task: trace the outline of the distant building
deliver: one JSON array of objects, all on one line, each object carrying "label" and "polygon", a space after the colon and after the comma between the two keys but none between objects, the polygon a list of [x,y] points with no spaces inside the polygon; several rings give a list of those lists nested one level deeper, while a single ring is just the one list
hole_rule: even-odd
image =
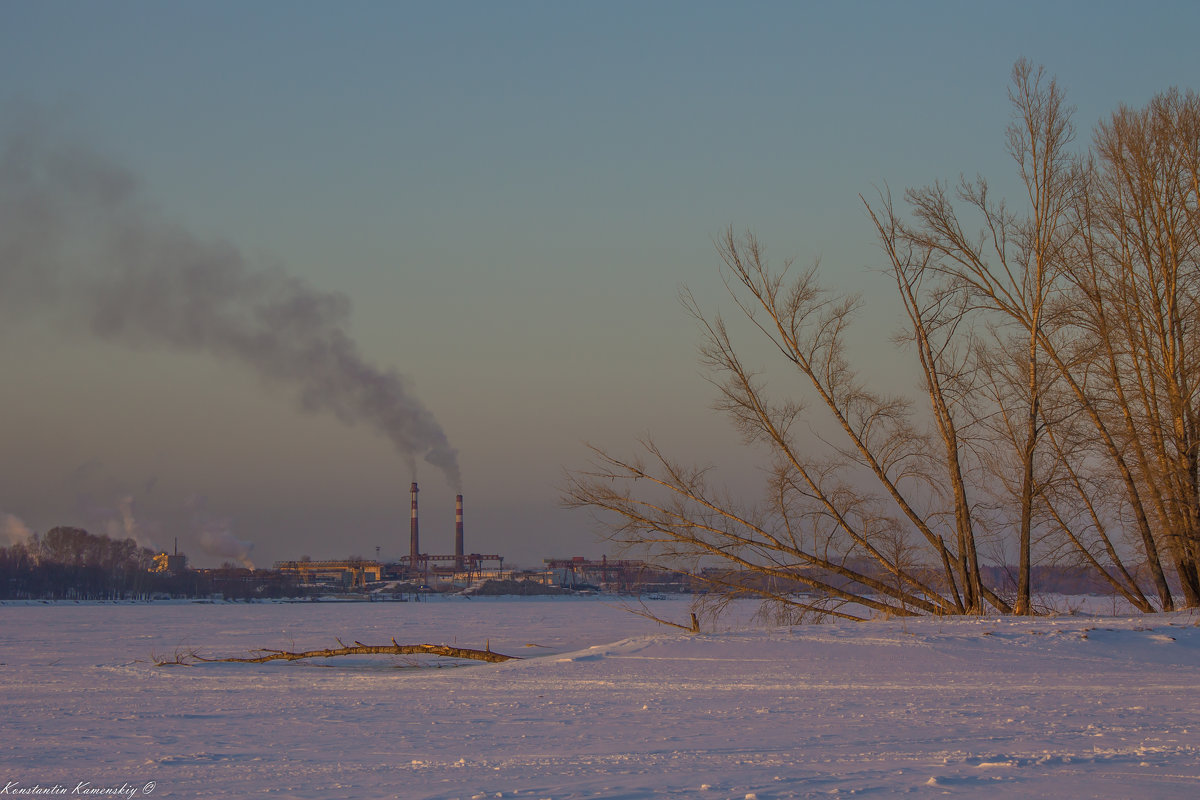
[{"label": "distant building", "polygon": [[285,575],[295,576],[301,585],[315,585],[348,588],[365,588],[365,583],[381,581],[383,566],[379,561],[349,560],[315,561],[309,560],[276,562],[275,569]]},{"label": "distant building", "polygon": [[557,585],[568,588],[583,586],[595,586],[620,592],[645,590],[654,591],[682,591],[687,588],[685,575],[654,569],[641,560],[609,560],[605,556],[599,561],[578,557],[566,559],[547,558],[543,561]]},{"label": "distant building", "polygon": [[162,573],[177,574],[187,571],[187,557],[183,554],[169,554],[164,552],[154,556],[152,566],[150,572]]}]

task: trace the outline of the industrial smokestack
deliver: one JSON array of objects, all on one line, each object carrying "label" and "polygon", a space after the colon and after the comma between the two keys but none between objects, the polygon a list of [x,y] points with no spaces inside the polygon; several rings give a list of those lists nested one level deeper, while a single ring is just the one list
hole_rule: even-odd
[{"label": "industrial smokestack", "polygon": [[455,520],[455,544],[456,570],[460,572],[464,570],[464,543],[463,520],[463,496],[459,493],[456,497]]},{"label": "industrial smokestack", "polygon": [[419,544],[418,521],[418,484],[414,481],[411,485],[411,516],[410,539],[410,569],[416,570],[420,552]]}]

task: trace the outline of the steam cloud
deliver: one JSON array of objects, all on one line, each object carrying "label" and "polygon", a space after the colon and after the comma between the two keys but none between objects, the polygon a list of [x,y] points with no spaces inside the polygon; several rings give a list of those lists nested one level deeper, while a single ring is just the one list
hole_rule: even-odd
[{"label": "steam cloud", "polygon": [[32,536],[32,532],[20,518],[11,514],[0,512],[0,546],[8,546],[28,542]]},{"label": "steam cloud", "polygon": [[109,517],[104,524],[105,534],[115,540],[132,539],[140,546],[156,549],[154,543],[147,535],[135,514],[135,500],[131,494],[120,498],[115,511],[115,517]]},{"label": "steam cloud", "polygon": [[198,539],[200,549],[206,554],[225,560],[235,560],[250,569],[254,569],[254,564],[249,557],[255,546],[253,542],[239,539],[233,533],[233,525],[230,517],[216,516],[209,511],[207,498],[202,495],[193,495],[187,499],[186,505],[190,514],[192,531],[199,534]]},{"label": "steam cloud", "polygon": [[210,523],[202,532],[199,540],[201,549],[209,555],[224,559],[234,559],[248,569],[254,569],[254,564],[249,557],[254,547],[253,543],[236,538],[229,528],[227,523]]},{"label": "steam cloud", "polygon": [[279,269],[251,267],[236,248],[222,241],[204,241],[152,213],[141,193],[132,173],[89,149],[57,143],[46,131],[30,127],[7,138],[0,153],[0,316],[34,315],[84,323],[94,336],[130,346],[162,346],[241,362],[266,379],[295,388],[302,409],[332,414],[347,424],[364,423],[385,434],[414,471],[418,456],[441,470],[452,487],[461,485],[456,453],[431,412],[412,394],[403,375],[367,363],[346,331],[351,302],[341,293],[320,291]]}]

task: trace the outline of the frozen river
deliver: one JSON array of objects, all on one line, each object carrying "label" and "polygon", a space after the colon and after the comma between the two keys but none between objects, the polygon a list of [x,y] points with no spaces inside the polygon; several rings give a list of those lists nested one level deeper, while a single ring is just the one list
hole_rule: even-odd
[{"label": "frozen river", "polygon": [[[395,798],[781,798],[841,796],[1094,797],[1194,798],[1200,794],[1200,632],[1191,616],[963,620],[931,619],[757,630],[744,627],[692,636],[644,620],[603,599],[475,599],[413,603],[66,605],[0,605],[0,791],[61,788],[66,796],[182,797]],[[254,648],[309,649],[345,642],[386,643],[448,643],[523,656],[521,661],[437,669],[404,657],[357,657],[284,663],[155,667],[152,659],[191,649],[207,655],[243,655]],[[650,602],[651,609],[680,622],[688,616],[685,600]]]}]

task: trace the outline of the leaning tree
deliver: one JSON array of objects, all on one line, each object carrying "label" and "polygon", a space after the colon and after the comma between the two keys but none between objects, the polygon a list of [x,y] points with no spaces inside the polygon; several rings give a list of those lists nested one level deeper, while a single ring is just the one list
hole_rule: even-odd
[{"label": "leaning tree", "polygon": [[1200,605],[1200,435],[1198,331],[1200,117],[1196,95],[1168,92],[1141,111],[1122,109],[1098,127],[1090,152],[1073,152],[1072,112],[1056,82],[1023,59],[1014,66],[1007,143],[1024,193],[1010,208],[982,178],[909,190],[899,208],[886,191],[864,202],[903,313],[903,329],[894,337],[922,390],[912,396],[884,391],[853,366],[848,340],[864,301],[823,284],[818,267],[773,266],[757,237],[727,229],[717,244],[723,277],[736,306],[803,389],[783,397],[769,389],[764,373],[748,365],[729,325],[685,290],[682,302],[700,325],[702,359],[718,392],[717,406],[767,458],[763,491],[753,502],[731,498],[705,469],[680,464],[647,438],[633,458],[594,447],[590,466],[568,474],[564,502],[596,512],[612,541],[657,568],[685,572],[710,589],[709,599],[759,597],[767,607],[791,616],[812,612],[857,618],[871,615],[1033,613],[1034,561],[1056,559],[1083,567],[1143,612],[1175,607],[1162,553],[1166,553],[1186,605]]}]

